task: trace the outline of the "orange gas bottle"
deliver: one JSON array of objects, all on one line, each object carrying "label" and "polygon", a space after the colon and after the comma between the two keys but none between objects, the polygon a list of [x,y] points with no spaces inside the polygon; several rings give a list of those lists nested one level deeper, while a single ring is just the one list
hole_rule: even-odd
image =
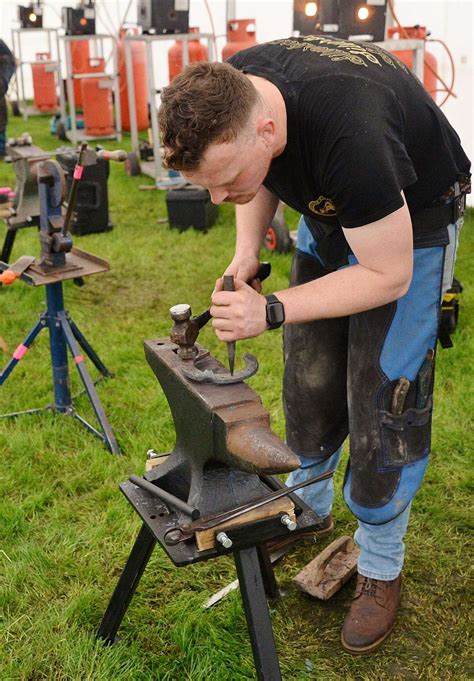
[{"label": "orange gas bottle", "polygon": [[[93,77],[81,79],[81,91],[83,106],[84,121],[85,131],[87,135],[98,136],[106,136],[115,133],[114,122],[112,92],[112,80],[105,76],[101,77]],[[105,60],[102,58],[95,58],[89,60],[88,72],[97,71],[102,73],[105,69]]]},{"label": "orange gas bottle", "polygon": [[[424,58],[423,85],[432,98],[436,101],[437,97],[438,79],[436,74],[438,69],[436,57],[425,49]],[[411,27],[388,27],[388,39],[415,39],[426,40],[427,35],[427,31],[426,27],[420,26],[415,26]],[[412,50],[398,50],[393,52],[409,69],[413,68],[414,54]]]},{"label": "orange gas bottle", "polygon": [[[170,82],[182,71],[183,65],[183,48],[182,41],[177,40],[173,46],[169,48],[168,53],[169,77]],[[198,39],[188,41],[189,49],[189,63],[209,60],[208,59],[208,50],[206,46],[201,43]],[[199,27],[189,27],[189,33],[199,33]]]},{"label": "orange gas bottle", "polygon": [[[135,105],[138,131],[147,130],[148,126],[147,64],[146,57],[146,49],[144,43],[130,41],[135,99]],[[118,66],[120,89],[120,101],[122,124],[123,130],[130,131],[130,117],[128,95],[128,83],[126,70],[124,38],[126,34],[125,30],[121,29],[119,36],[118,47]],[[137,29],[129,29],[129,32],[138,33]]]},{"label": "orange gas bottle", "polygon": [[[90,56],[89,49],[89,40],[75,40],[70,42],[72,69],[73,74],[88,73]],[[73,81],[74,87],[75,108],[82,107],[81,79],[77,79]]]},{"label": "orange gas bottle", "polygon": [[224,61],[237,52],[257,44],[256,35],[256,24],[254,19],[232,19],[227,22],[227,42],[222,51],[222,59]]},{"label": "orange gas bottle", "polygon": [[41,52],[35,54],[37,62],[32,64],[32,73],[34,97],[34,105],[39,111],[47,113],[56,111],[58,105],[58,98],[56,88],[55,72],[49,70],[47,62],[51,60],[51,56],[49,52]]}]

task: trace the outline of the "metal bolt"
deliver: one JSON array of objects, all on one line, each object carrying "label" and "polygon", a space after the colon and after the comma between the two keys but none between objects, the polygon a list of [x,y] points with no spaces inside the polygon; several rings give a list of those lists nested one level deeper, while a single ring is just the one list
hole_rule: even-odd
[{"label": "metal bolt", "polygon": [[293,531],[297,528],[297,524],[296,523],[288,514],[284,514],[281,518],[281,523],[287,527],[289,531]]},{"label": "metal bolt", "polygon": [[232,540],[229,538],[225,532],[219,532],[216,536],[216,540],[225,548],[230,548],[233,544]]}]

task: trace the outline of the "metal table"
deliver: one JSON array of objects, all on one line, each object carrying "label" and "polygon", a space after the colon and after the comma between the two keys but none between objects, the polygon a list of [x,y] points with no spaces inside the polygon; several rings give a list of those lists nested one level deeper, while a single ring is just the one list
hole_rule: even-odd
[{"label": "metal table", "polygon": [[140,159],[140,153],[137,120],[131,42],[144,42],[146,50],[148,102],[149,106],[153,144],[153,161],[140,161],[141,171],[154,179],[156,183],[169,179],[164,173],[161,160],[161,150],[158,121],[158,108],[156,104],[156,96],[159,91],[155,83],[155,73],[153,61],[153,45],[165,41],[178,40],[182,42],[183,56],[183,67],[189,64],[189,40],[207,39],[208,43],[209,59],[214,60],[214,48],[213,35],[209,33],[188,33],[186,34],[149,35],[145,34],[139,35],[128,35],[124,37],[125,60],[127,79],[132,150]]}]

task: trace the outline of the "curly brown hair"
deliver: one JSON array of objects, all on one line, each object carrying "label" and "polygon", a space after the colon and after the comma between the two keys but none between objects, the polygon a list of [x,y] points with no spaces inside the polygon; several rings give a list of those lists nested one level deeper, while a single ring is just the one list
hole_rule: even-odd
[{"label": "curly brown hair", "polygon": [[176,170],[192,171],[197,169],[208,146],[212,143],[232,142],[245,127],[258,100],[257,91],[245,75],[227,63],[198,62],[185,68],[162,93],[162,98],[158,116],[164,150],[164,162],[167,167]]}]

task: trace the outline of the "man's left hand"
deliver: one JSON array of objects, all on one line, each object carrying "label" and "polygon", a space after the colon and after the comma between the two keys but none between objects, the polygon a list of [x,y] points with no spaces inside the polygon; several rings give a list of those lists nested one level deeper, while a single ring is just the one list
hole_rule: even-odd
[{"label": "man's left hand", "polygon": [[266,298],[239,278],[234,281],[235,291],[224,291],[221,278],[216,283],[215,289],[211,298],[212,304],[210,311],[213,318],[212,324],[218,338],[222,341],[229,342],[257,336],[264,332],[267,328],[266,315]]}]

